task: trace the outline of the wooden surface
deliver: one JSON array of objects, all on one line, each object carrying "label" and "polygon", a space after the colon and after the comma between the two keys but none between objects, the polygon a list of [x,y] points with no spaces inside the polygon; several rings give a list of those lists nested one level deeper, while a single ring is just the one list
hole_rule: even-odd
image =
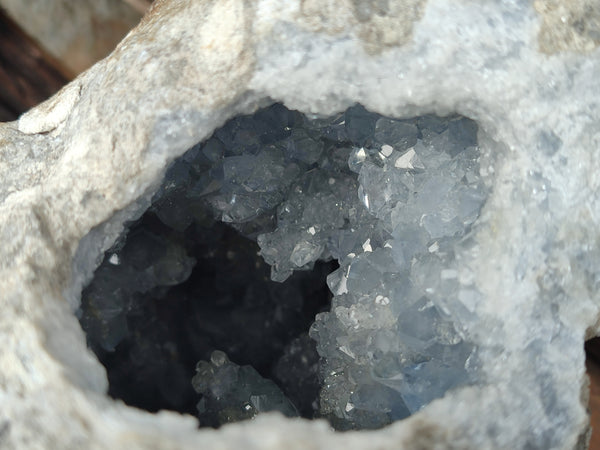
[{"label": "wooden surface", "polygon": [[590,420],[592,430],[592,434],[589,448],[593,450],[600,450],[600,338],[596,338],[587,342],[585,346],[586,352],[586,366],[588,374],[590,378],[590,398],[589,402]]},{"label": "wooden surface", "polygon": [[43,101],[52,95],[69,81],[59,62],[55,61],[31,39],[21,31],[19,27],[0,10],[0,121],[8,121],[15,120],[20,114]]}]

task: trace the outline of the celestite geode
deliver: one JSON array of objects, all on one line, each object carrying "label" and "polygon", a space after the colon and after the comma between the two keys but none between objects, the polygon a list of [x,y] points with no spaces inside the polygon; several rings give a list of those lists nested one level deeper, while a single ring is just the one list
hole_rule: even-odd
[{"label": "celestite geode", "polygon": [[[457,2],[448,0],[365,2],[322,0],[245,2],[240,0],[186,1],[156,1],[147,18],[105,59],[78,78],[55,97],[24,115],[18,122],[0,125],[0,343],[0,445],[10,448],[197,448],[236,448],[243,445],[265,448],[316,447],[339,448],[584,448],[588,431],[583,341],[598,333],[600,264],[598,147],[600,142],[598,5],[588,1]],[[479,172],[486,195],[471,198],[479,215],[465,212],[463,225],[449,220],[459,241],[436,252],[414,252],[413,260],[433,269],[423,281],[410,271],[415,290],[430,289],[425,297],[454,315],[461,304],[460,337],[477,351],[474,359],[461,352],[479,381],[457,386],[405,419],[374,432],[334,433],[325,421],[306,421],[268,414],[216,430],[197,430],[197,420],[171,413],[146,414],[108,398],[105,372],[86,346],[84,334],[75,316],[83,287],[128,222],[148,208],[169,164],[232,118],[278,102],[306,114],[335,115],[356,104],[390,119],[407,119],[428,114],[466,116],[478,125]],[[401,168],[365,160],[357,176],[376,218],[395,226],[397,219],[370,189],[369,181],[392,175]],[[350,303],[334,303],[333,315],[318,320],[313,333],[359,319],[357,331],[365,330],[368,317],[360,314],[357,300],[341,292]],[[406,366],[387,363],[367,376],[408,398]],[[359,263],[372,266],[373,258],[399,255],[382,242],[364,240],[354,259],[345,263],[351,274]],[[348,294],[357,293],[384,308],[395,304],[390,296],[369,291],[367,276],[355,292],[348,277]],[[352,413],[370,393],[345,400],[333,392],[332,412]],[[445,201],[417,226],[444,233]],[[345,348],[367,364],[370,342],[355,344],[348,333]],[[297,266],[312,260],[319,247],[300,245],[291,262]],[[365,371],[355,370],[351,378],[362,382]],[[410,154],[399,165],[419,164]],[[431,205],[445,197],[442,193],[430,196]],[[472,183],[449,184],[449,192]],[[427,314],[429,303],[413,305]],[[389,376],[402,371],[401,382]],[[422,250],[416,228],[414,243]]]},{"label": "celestite geode", "polygon": [[[412,414],[451,388],[482,382],[477,353],[484,350],[470,340],[468,328],[474,296],[481,295],[470,283],[459,280],[454,254],[476,219],[488,193],[480,173],[476,123],[461,117],[424,116],[408,120],[391,120],[355,106],[332,118],[309,119],[278,104],[250,115],[233,119],[202,144],[193,147],[170,167],[146,214],[113,245],[82,296],[81,321],[92,347],[106,366],[112,393],[136,406],[155,405],[185,411],[185,403],[197,403],[201,425],[226,423],[274,409],[290,415],[295,403],[305,417],[325,417],[338,429],[378,428]],[[320,402],[313,398],[315,387],[286,386],[285,379],[313,379],[315,367],[285,366],[294,338],[298,343],[319,311],[311,332],[320,354]],[[225,223],[260,245],[260,254],[271,267],[271,278],[285,285],[264,283],[260,260],[245,267],[235,261],[252,256],[242,238],[223,238],[213,221]],[[318,261],[336,261],[339,267],[327,278],[334,297],[332,307],[307,308],[318,294],[319,271],[312,267]],[[215,350],[234,359],[232,364],[199,363],[193,386],[202,397],[190,395],[190,359],[213,359]],[[310,341],[300,352],[305,360],[314,360],[315,347]],[[308,277],[286,281],[294,271],[311,272]],[[283,386],[283,391],[263,387],[274,382]],[[249,365],[254,365],[269,381],[263,380]],[[234,372],[235,363],[249,364]],[[314,405],[307,411],[301,407],[304,402]],[[142,399],[136,404],[132,390]]]}]

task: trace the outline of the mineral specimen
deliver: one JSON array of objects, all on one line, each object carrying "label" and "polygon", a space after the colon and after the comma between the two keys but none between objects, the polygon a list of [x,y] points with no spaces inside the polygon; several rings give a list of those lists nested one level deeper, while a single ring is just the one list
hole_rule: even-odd
[{"label": "mineral specimen", "polygon": [[[271,278],[282,283],[296,270],[307,271],[319,260],[337,260],[341,266],[329,276],[329,287],[335,296],[331,312],[320,314],[311,331],[322,359],[320,371],[322,380],[320,410],[302,409],[327,418],[339,429],[380,427],[415,412],[453,387],[479,381],[475,350],[462,326],[464,303],[458,299],[457,271],[448,267],[453,263],[453,249],[477,217],[487,194],[480,176],[476,125],[466,118],[425,116],[409,120],[394,120],[366,111],[360,104],[333,118],[310,119],[278,104],[229,122],[204,143],[194,147],[172,165],[149,210],[162,224],[152,224],[149,218],[135,225],[129,236],[107,252],[105,261],[82,297],[82,325],[94,343],[110,351],[127,335],[127,325],[150,298],[195,297],[190,306],[202,319],[186,313],[180,319],[183,329],[208,329],[213,348],[225,348],[231,356],[255,365],[263,374],[271,354],[278,354],[307,320],[293,321],[311,294],[294,282],[280,286],[287,292],[276,296],[275,304],[258,295],[267,288],[259,272],[233,272],[225,266],[238,265],[243,258],[241,241],[230,238],[224,247],[215,246],[215,230],[202,227],[214,217],[257,239],[262,257],[272,266]],[[211,387],[225,369],[233,373],[232,364],[219,369],[211,355],[214,368],[201,363],[193,385],[203,396],[199,407],[201,423],[213,425],[253,416],[264,409],[252,403],[244,409],[260,376],[247,366],[216,390]],[[205,267],[174,294],[167,287],[187,281],[196,260],[210,256],[215,278],[212,282]],[[207,358],[206,345],[192,335],[180,346],[198,345],[197,353]],[[164,384],[172,376],[176,360],[163,362]],[[289,383],[297,402],[312,396]],[[231,319],[224,320],[202,305],[214,304]],[[161,358],[148,353],[148,364],[155,367]],[[246,333],[230,332],[232,322]],[[440,276],[445,284],[441,289],[433,284]],[[281,363],[278,374],[290,379]],[[256,343],[263,351],[253,350],[247,343]],[[164,399],[167,406],[183,402]],[[248,386],[240,388],[241,379],[247,379]],[[286,333],[272,331],[285,325]],[[308,370],[295,378],[312,375]],[[184,244],[195,257],[188,257]]]},{"label": "mineral specimen", "polygon": [[[598,158],[600,59],[594,35],[597,1],[458,2],[445,0],[333,1],[188,1],[158,0],[142,23],[111,54],[47,102],[25,114],[16,123],[0,125],[0,343],[0,445],[9,448],[239,448],[240,444],[259,448],[473,448],[558,449],[586,447],[589,432],[583,341],[599,332]],[[260,414],[253,420],[198,431],[196,418],[168,412],[149,414],[108,398],[106,372],[85,345],[85,336],[73,313],[79,306],[81,290],[119,235],[149,207],[169,164],[198,142],[205,142],[228,120],[275,103],[321,118],[339,114],[355,103],[394,121],[433,113],[443,116],[456,113],[474,120],[478,125],[479,169],[485,199],[477,219],[468,225],[481,203],[480,191],[443,175],[447,192],[469,191],[454,221],[443,203],[413,233],[459,233],[451,238],[441,237],[422,253],[422,241],[407,241],[414,290],[426,289],[425,316],[461,337],[464,348],[449,359],[455,363],[464,357],[468,383],[456,386],[405,419],[373,432],[334,433],[326,421],[289,420],[277,413]],[[411,191],[372,192],[369,184],[375,176],[396,177],[391,165],[380,164],[364,136],[357,133],[351,154],[356,184],[368,195],[369,209],[361,202],[365,215],[380,224],[401,219],[381,203],[378,195],[392,195],[397,205],[411,205]],[[235,211],[249,221],[235,225],[242,234],[255,238],[271,226],[268,237],[283,244],[296,219],[281,227],[260,212],[279,200],[287,182],[263,181],[232,166],[232,187],[243,199],[245,187],[265,189],[264,201],[248,196],[248,211]],[[315,256],[314,240],[300,234],[280,258],[266,240],[260,251],[279,265],[273,271],[282,279]],[[369,266],[372,258],[406,253],[385,246],[388,240],[402,240],[402,233],[370,238],[370,232],[358,241],[357,262]],[[416,145],[395,161],[393,168],[417,172],[427,168]],[[295,149],[302,164],[317,164],[327,152],[311,145],[300,145]],[[229,192],[212,192],[221,218],[232,217]],[[388,390],[409,407],[405,386],[395,383]],[[391,297],[373,291],[372,302],[395,304]],[[248,155],[281,166],[271,153]],[[356,110],[357,129],[373,126]],[[340,118],[331,131],[333,137],[346,133]],[[220,158],[220,147],[206,148],[207,158]],[[363,342],[366,355],[355,355],[367,364],[372,342]],[[337,297],[328,320],[343,323],[336,314]],[[382,424],[396,413],[380,416],[368,412]],[[331,394],[333,409],[345,399]],[[394,372],[372,372],[373,381]],[[353,271],[355,262],[340,260],[341,265]],[[367,388],[353,399],[371,398]],[[386,159],[391,149],[382,145],[379,151]],[[410,368],[398,365],[404,381]],[[210,183],[197,185],[201,191],[214,189]],[[342,425],[353,426],[351,418],[341,417]],[[293,262],[286,261],[299,243]]]},{"label": "mineral specimen", "polygon": [[217,425],[240,420],[251,419],[261,412],[278,411],[289,417],[294,417],[298,415],[297,410],[274,383],[261,377],[252,366],[238,366],[231,362],[223,352],[216,351],[211,354],[210,362],[200,361],[196,368],[196,374],[192,381],[194,389],[203,395],[197,406],[200,416],[201,425]]}]

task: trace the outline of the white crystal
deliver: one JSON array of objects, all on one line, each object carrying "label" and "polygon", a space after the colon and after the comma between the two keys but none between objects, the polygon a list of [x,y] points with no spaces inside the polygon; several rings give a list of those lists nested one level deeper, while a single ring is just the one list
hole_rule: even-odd
[{"label": "white crystal", "polygon": [[312,261],[314,261],[319,257],[323,250],[323,246],[306,241],[302,241],[297,243],[294,248],[290,257],[290,261],[297,267],[301,267],[307,264]]},{"label": "white crystal", "polygon": [[388,157],[392,155],[393,151],[393,147],[389,145],[386,144],[381,147],[381,153],[384,157]]},{"label": "white crystal", "polygon": [[414,169],[412,161],[416,154],[415,150],[412,148],[407,151],[407,152],[400,156],[396,160],[394,164],[395,168],[406,169]]},{"label": "white crystal", "polygon": [[362,248],[364,252],[372,252],[372,250],[373,250],[370,242],[370,238],[369,238],[362,244]]}]

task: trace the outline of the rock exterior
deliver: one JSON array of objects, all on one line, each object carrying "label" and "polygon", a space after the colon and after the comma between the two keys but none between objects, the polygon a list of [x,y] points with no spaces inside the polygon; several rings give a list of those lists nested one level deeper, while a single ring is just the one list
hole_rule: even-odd
[{"label": "rock exterior", "polygon": [[[157,1],[143,21],[112,53],[50,99],[14,122],[0,125],[0,343],[0,448],[18,448],[261,448],[581,448],[587,444],[588,426],[583,341],[599,333],[600,225],[598,146],[600,142],[598,6],[589,0],[562,4],[554,1],[465,3],[439,0],[245,2],[241,0],[199,1]],[[276,102],[308,114],[334,115],[358,102],[369,110],[393,118],[458,113],[478,123],[479,172],[489,193],[477,219],[449,250],[454,257],[440,260],[437,269],[416,280],[438,304],[456,314],[477,355],[479,382],[452,389],[405,419],[374,432],[334,432],[327,422],[289,419],[275,412],[215,430],[198,430],[195,418],[167,412],[148,414],[108,398],[105,371],[88,349],[76,316],[81,291],[126,222],[146,210],[170,163],[231,118]],[[418,162],[399,156],[401,167]],[[323,321],[318,321],[311,334],[320,332]],[[385,210],[379,202],[375,215]]]}]

